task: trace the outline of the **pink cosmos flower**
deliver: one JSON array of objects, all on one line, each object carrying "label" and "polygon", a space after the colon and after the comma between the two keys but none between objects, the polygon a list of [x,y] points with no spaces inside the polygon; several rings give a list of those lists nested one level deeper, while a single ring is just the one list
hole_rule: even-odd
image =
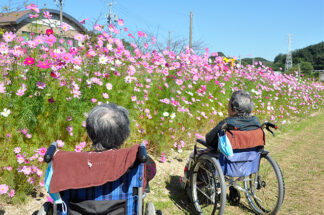
[{"label": "pink cosmos flower", "polygon": [[57,42],[55,41],[57,40],[55,36],[51,34],[52,35],[50,35],[46,37],[45,38],[46,43],[50,46],[54,46],[52,45]]},{"label": "pink cosmos flower", "polygon": [[133,102],[137,100],[137,97],[133,95],[131,98],[131,102],[132,100]]},{"label": "pink cosmos flower", "polygon": [[97,24],[95,25],[94,26],[94,30],[101,31],[102,31],[102,26],[98,24]]},{"label": "pink cosmos flower", "polygon": [[86,142],[82,141],[84,142],[80,142],[79,145],[80,146],[83,148],[86,146]]},{"label": "pink cosmos flower", "polygon": [[115,28],[116,27],[112,24],[111,23],[108,27],[108,29],[110,32],[114,32]]},{"label": "pink cosmos flower", "polygon": [[33,65],[35,62],[34,58],[30,57],[28,57],[24,60],[24,64],[27,65]]},{"label": "pink cosmos flower", "polygon": [[176,82],[177,85],[181,86],[183,83],[184,82],[180,79],[177,79]]},{"label": "pink cosmos flower", "polygon": [[71,27],[67,24],[63,22],[61,25],[61,29],[65,32],[67,32],[70,28]]},{"label": "pink cosmos flower", "polygon": [[148,141],[147,140],[143,140],[142,142],[146,148],[146,145],[147,147]]},{"label": "pink cosmos flower", "polygon": [[44,156],[47,150],[45,147],[42,147],[37,150],[39,151],[37,151],[40,156]]},{"label": "pink cosmos flower", "polygon": [[58,147],[61,148],[64,146],[64,142],[61,140],[57,140],[56,142]]},{"label": "pink cosmos flower", "polygon": [[9,189],[9,187],[5,184],[1,184],[0,187],[0,194],[6,194]]},{"label": "pink cosmos flower", "polygon": [[18,163],[20,164],[24,163],[25,159],[23,156],[24,155],[18,154],[16,157]]},{"label": "pink cosmos flower", "polygon": [[163,151],[161,154],[161,161],[162,163],[166,162],[166,160],[165,153]]},{"label": "pink cosmos flower", "polygon": [[30,134],[26,134],[26,138],[29,139],[33,136]]},{"label": "pink cosmos flower", "polygon": [[48,12],[50,11],[43,11],[43,16],[48,19],[51,19],[52,15]]},{"label": "pink cosmos flower", "polygon": [[1,82],[0,83],[0,93],[5,93],[6,91],[5,83]]},{"label": "pink cosmos flower", "polygon": [[106,93],[103,93],[103,98],[108,99],[109,97],[110,96]]},{"label": "pink cosmos flower", "polygon": [[37,13],[41,12],[40,11],[37,5],[33,4],[30,4],[25,7],[25,8],[33,11]]},{"label": "pink cosmos flower", "polygon": [[97,99],[96,98],[92,98],[91,101],[93,103],[97,102]]},{"label": "pink cosmos flower", "polygon": [[3,34],[3,39],[8,43],[12,41],[13,41],[16,36],[16,35],[11,32],[5,32],[4,36]]},{"label": "pink cosmos flower", "polygon": [[141,31],[138,31],[138,35],[139,37],[143,37],[144,35],[145,34]]},{"label": "pink cosmos flower", "polygon": [[82,151],[82,147],[79,145],[78,144],[75,148],[76,153],[77,152],[81,152]]},{"label": "pink cosmos flower", "polygon": [[31,19],[39,17],[39,14],[29,14],[29,18],[31,18]]},{"label": "pink cosmos flower", "polygon": [[74,39],[80,42],[83,42],[85,40],[86,36],[82,34],[76,34],[74,37]]},{"label": "pink cosmos flower", "polygon": [[8,196],[12,198],[15,194],[15,190],[13,189],[12,188],[8,194]]},{"label": "pink cosmos flower", "polygon": [[67,42],[68,46],[72,46],[73,45],[73,41],[72,40],[68,40]]},{"label": "pink cosmos flower", "polygon": [[38,64],[37,67],[41,68],[46,69],[50,68],[50,64],[48,60],[43,61],[45,62],[39,61],[38,60]]},{"label": "pink cosmos flower", "polygon": [[25,92],[27,89],[25,85],[26,84],[22,84],[22,87],[18,89],[16,95],[21,96],[23,96]]},{"label": "pink cosmos flower", "polygon": [[90,19],[88,18],[84,18],[86,19],[82,19],[82,20],[78,22],[81,24],[85,24],[85,21]]},{"label": "pink cosmos flower", "polygon": [[124,20],[122,19],[118,19],[118,25],[123,26],[124,24]]}]

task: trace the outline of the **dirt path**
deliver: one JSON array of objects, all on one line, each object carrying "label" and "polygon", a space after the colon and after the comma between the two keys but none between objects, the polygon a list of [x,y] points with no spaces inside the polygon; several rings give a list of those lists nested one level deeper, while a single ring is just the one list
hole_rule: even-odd
[{"label": "dirt path", "polygon": [[[313,214],[320,215],[324,214],[324,113],[322,112],[310,118],[290,125],[283,131],[279,131],[275,138],[267,134],[267,142],[266,149],[270,152],[272,157],[277,161],[280,166],[284,176],[286,192],[284,202],[278,214],[287,215],[308,215]],[[167,163],[158,163],[158,168],[159,172],[152,182],[151,186],[154,191],[148,196],[148,200],[153,201],[157,208],[162,210],[164,214],[191,214],[193,209],[189,201],[180,186],[179,177],[183,175],[183,169],[191,150],[186,150],[180,154],[175,152],[171,153]],[[226,205],[225,214],[237,215],[238,214],[253,214],[250,210],[247,203],[243,200],[241,205],[235,207],[228,204]]]},{"label": "dirt path", "polygon": [[[286,193],[284,201],[279,214],[300,215],[317,214],[319,215],[324,214],[324,132],[324,114],[323,112],[311,118],[290,125],[283,131],[278,132],[276,137],[267,136],[267,144],[266,148],[271,154],[280,166],[284,176]],[[190,214],[193,209],[189,201],[184,192],[180,187],[179,178],[183,173],[183,169],[192,148],[191,147],[181,153],[173,151],[167,155],[167,162],[163,163],[157,162],[158,174],[151,182],[151,191],[146,200],[153,201],[157,209],[161,209],[165,215]],[[31,198],[28,204],[16,206],[8,206],[3,205],[0,209],[0,215],[31,214],[38,210],[42,203],[47,199],[38,197],[36,198]],[[242,204],[236,207],[226,204],[225,215],[248,214],[254,214],[248,209],[248,205],[242,200]]]}]

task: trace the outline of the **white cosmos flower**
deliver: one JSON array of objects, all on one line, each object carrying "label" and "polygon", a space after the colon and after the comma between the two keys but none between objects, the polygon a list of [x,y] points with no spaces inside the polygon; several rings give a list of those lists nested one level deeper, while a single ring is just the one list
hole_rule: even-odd
[{"label": "white cosmos flower", "polygon": [[174,114],[173,112],[170,116],[171,119],[174,119],[176,116],[175,112]]},{"label": "white cosmos flower", "polygon": [[0,113],[2,116],[7,117],[9,116],[11,112],[10,109],[4,108],[3,112]]},{"label": "white cosmos flower", "polygon": [[107,64],[108,60],[108,58],[106,56],[102,55],[99,57],[99,64],[105,64],[103,65]]},{"label": "white cosmos flower", "polygon": [[168,112],[164,112],[163,115],[164,117],[168,117],[169,115],[169,113]]},{"label": "white cosmos flower", "polygon": [[111,90],[112,88],[112,84],[111,83],[107,83],[106,86],[107,90]]}]

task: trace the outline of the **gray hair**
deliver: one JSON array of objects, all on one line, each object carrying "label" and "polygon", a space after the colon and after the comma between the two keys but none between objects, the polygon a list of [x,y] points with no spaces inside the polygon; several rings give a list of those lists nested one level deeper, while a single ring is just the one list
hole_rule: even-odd
[{"label": "gray hair", "polygon": [[231,109],[236,112],[238,116],[244,117],[248,117],[252,111],[253,110],[253,106],[252,99],[248,92],[241,90],[237,91],[235,91],[232,95],[229,102],[230,104]]},{"label": "gray hair", "polygon": [[86,129],[89,136],[93,143],[93,148],[97,151],[101,151],[111,149],[118,149],[124,142],[128,137],[130,133],[130,121],[128,117],[128,110],[121,106],[111,103],[107,104],[103,103],[93,108],[90,112],[86,121]]}]

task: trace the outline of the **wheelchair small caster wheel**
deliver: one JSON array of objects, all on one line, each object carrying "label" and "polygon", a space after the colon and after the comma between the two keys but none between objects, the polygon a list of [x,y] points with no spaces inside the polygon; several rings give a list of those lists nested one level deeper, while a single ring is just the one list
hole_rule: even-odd
[{"label": "wheelchair small caster wheel", "polygon": [[230,193],[229,191],[229,202],[230,204],[235,206],[239,204],[240,202],[240,200],[241,196],[239,191],[232,186],[230,186],[229,189]]}]

